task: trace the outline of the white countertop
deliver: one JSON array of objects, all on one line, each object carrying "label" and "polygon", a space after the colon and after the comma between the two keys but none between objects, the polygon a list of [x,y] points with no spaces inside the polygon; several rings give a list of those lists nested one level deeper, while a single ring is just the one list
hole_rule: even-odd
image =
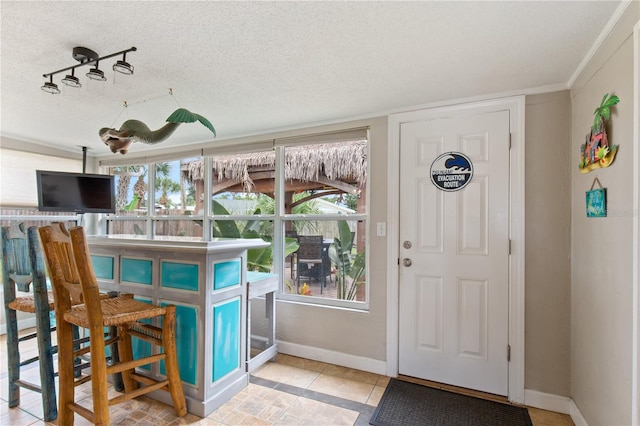
[{"label": "white countertop", "polygon": [[199,237],[157,236],[153,239],[149,239],[145,236],[132,234],[128,235],[88,236],[87,239],[89,246],[100,247],[143,248],[159,250],[165,250],[209,252],[227,251],[231,250],[261,248],[267,247],[271,244],[260,239],[215,238],[210,241],[204,241]]}]

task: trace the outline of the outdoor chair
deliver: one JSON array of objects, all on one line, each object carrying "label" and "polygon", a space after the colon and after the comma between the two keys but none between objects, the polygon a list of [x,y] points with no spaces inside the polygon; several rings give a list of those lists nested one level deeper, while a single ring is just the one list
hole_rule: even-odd
[{"label": "outdoor chair", "polygon": [[[186,403],[178,370],[175,342],[175,305],[158,306],[134,300],[131,294],[101,300],[83,228],[75,227],[67,231],[61,223],[51,225],[39,228],[42,245],[54,290],[59,352],[58,362],[59,378],[59,392],[58,425],[70,425],[74,423],[74,415],[78,414],[97,425],[109,425],[109,406],[124,402],[156,390],[164,390],[170,393],[176,413],[180,416],[186,415]],[[160,361],[165,361],[166,376],[165,380],[157,380],[139,373],[135,368]],[[75,402],[75,387],[91,380],[93,411]],[[74,379],[73,357],[90,353],[91,375]],[[133,360],[132,336],[159,347],[149,356]],[[74,351],[72,332],[73,324],[89,330],[90,345]],[[121,372],[125,392],[109,399],[107,376]],[[120,356],[119,362],[107,363],[105,346],[115,342]],[[103,331],[105,327],[118,327],[117,337],[105,341]],[[156,325],[140,322],[153,320],[157,321]]]},{"label": "outdoor chair", "polygon": [[[13,223],[9,226],[3,226],[1,231],[2,259],[2,272],[6,323],[8,378],[8,402],[10,408],[20,405],[20,387],[42,393],[42,399],[44,420],[48,422],[57,418],[53,357],[57,347],[52,346],[52,332],[56,328],[51,326],[50,313],[54,308],[53,294],[47,291],[46,275],[36,227],[30,227],[25,235],[23,224]],[[17,312],[22,312],[35,314],[36,332],[20,338],[18,334]],[[20,355],[20,343],[37,337],[38,356],[22,361]],[[29,382],[21,378],[21,368],[39,361],[40,384]],[[17,295],[17,291],[28,293],[27,295]]]},{"label": "outdoor chair", "polygon": [[310,279],[315,278],[319,279],[321,295],[326,282],[326,277],[330,272],[330,263],[323,242],[323,236],[319,235],[315,236],[298,236],[299,248],[297,252],[297,286],[299,289],[301,277],[304,276]]}]

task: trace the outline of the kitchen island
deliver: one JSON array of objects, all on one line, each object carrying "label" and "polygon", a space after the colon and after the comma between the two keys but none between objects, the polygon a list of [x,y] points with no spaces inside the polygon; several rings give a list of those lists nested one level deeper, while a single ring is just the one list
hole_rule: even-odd
[{"label": "kitchen island", "polygon": [[[101,290],[135,294],[136,299],[159,305],[176,304],[176,339],[179,368],[189,413],[205,417],[246,386],[249,381],[247,366],[247,320],[248,316],[247,275],[247,250],[268,247],[269,243],[259,239],[231,239],[221,238],[208,241],[190,237],[159,237],[152,239],[135,235],[116,235],[88,238],[92,262]],[[152,348],[146,343],[133,340],[134,354],[149,354]],[[164,363],[144,372],[152,376],[164,376]],[[170,404],[170,399],[165,392],[154,392],[150,396]]]}]

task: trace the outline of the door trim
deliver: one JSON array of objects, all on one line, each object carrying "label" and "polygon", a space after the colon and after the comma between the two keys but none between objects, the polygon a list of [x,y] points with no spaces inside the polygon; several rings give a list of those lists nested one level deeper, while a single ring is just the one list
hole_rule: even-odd
[{"label": "door trim", "polygon": [[633,168],[633,203],[634,211],[632,223],[632,265],[633,299],[632,311],[633,317],[632,348],[632,381],[631,420],[634,425],[640,421],[640,287],[640,220],[637,213],[640,209],[640,170],[638,164],[640,157],[640,120],[639,116],[640,110],[640,19],[635,25],[633,30],[634,48],[634,97],[633,102],[634,106],[633,123],[633,151],[636,157]]},{"label": "door trim", "polygon": [[508,400],[515,403],[524,403],[524,364],[525,254],[525,196],[525,96],[515,96],[418,110],[388,115],[388,183],[387,218],[389,225],[387,231],[387,376],[398,377],[399,349],[399,263],[399,192],[400,124],[406,122],[443,118],[453,116],[476,114],[506,110],[510,110],[510,127],[512,147],[510,151],[510,193],[509,202],[510,216],[509,233],[511,240],[511,254],[509,258],[509,341],[511,348],[511,362],[509,363]]}]

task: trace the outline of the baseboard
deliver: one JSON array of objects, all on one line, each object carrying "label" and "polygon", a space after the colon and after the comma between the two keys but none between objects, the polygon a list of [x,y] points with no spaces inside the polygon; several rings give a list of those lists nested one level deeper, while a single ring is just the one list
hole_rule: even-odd
[{"label": "baseboard", "polygon": [[569,413],[573,421],[575,426],[588,426],[587,422],[586,421],[582,415],[579,409],[573,400],[571,400],[570,405],[570,413]]},{"label": "baseboard", "polygon": [[545,393],[533,390],[525,389],[525,399],[524,403],[528,406],[556,412],[564,414],[570,414],[570,407],[572,400],[568,397]]},{"label": "baseboard", "polygon": [[[22,319],[17,321],[17,323],[18,331],[30,328],[34,328],[36,325],[35,317],[33,315],[33,317]],[[6,324],[0,324],[0,335],[5,335],[6,333]]]},{"label": "baseboard", "polygon": [[545,393],[533,390],[525,389],[525,400],[524,402],[526,406],[533,407],[569,415],[576,426],[588,426],[586,421],[572,398],[558,395]]},{"label": "baseboard", "polygon": [[319,348],[281,341],[277,341],[278,351],[280,353],[318,361],[360,370],[382,375],[386,375],[386,362],[384,361],[367,358]]}]

